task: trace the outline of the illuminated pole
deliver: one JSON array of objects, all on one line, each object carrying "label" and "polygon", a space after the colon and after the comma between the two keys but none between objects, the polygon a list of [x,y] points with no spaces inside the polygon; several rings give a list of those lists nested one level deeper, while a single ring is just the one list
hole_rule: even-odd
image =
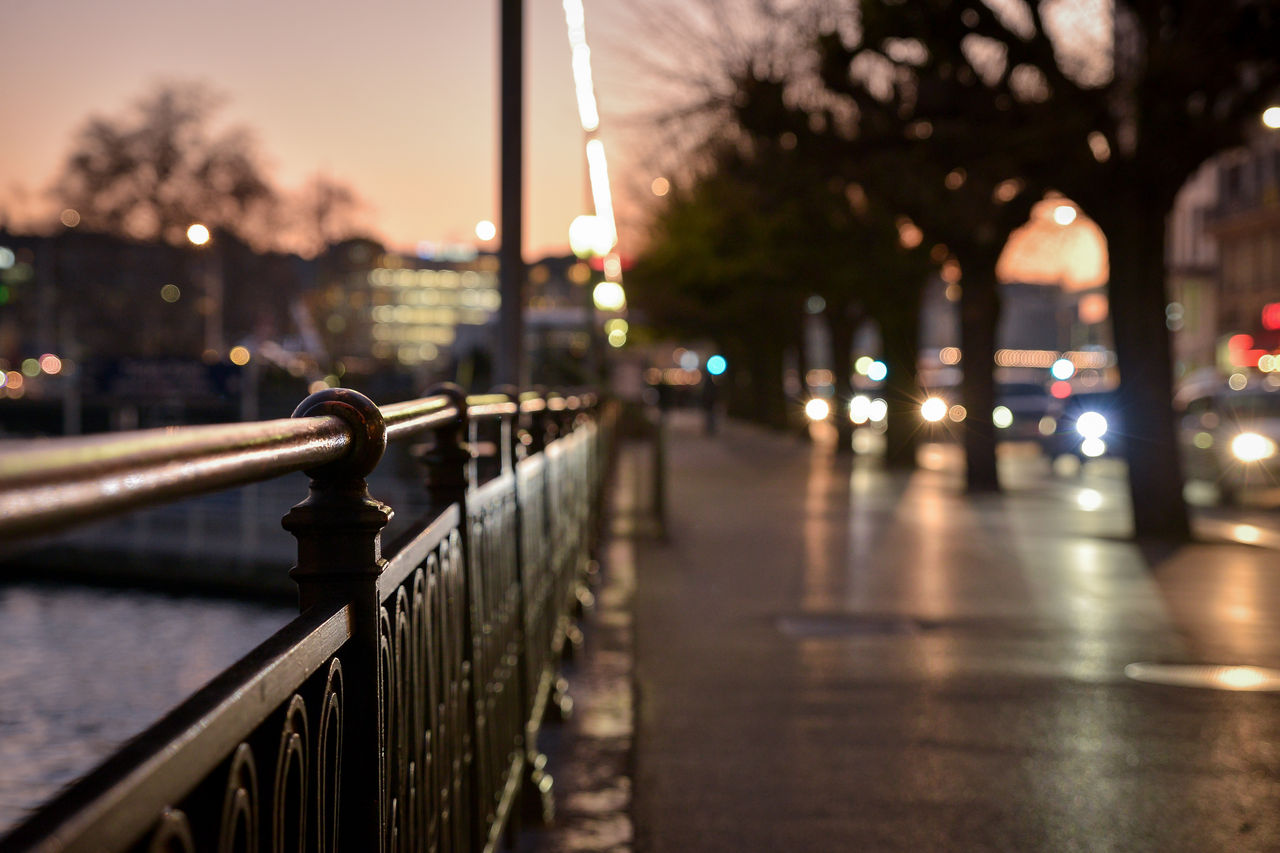
[{"label": "illuminated pole", "polygon": [[522,212],[523,202],[523,0],[501,0],[501,31],[500,52],[501,106],[500,141],[501,157],[500,262],[499,279],[501,299],[498,351],[495,378],[498,383],[524,387],[523,342],[523,292],[524,266],[521,253],[523,230]]},{"label": "illuminated pole", "polygon": [[186,231],[187,240],[202,253],[200,267],[205,295],[205,358],[216,358],[222,356],[224,347],[223,334],[223,325],[224,297],[221,264],[216,254],[211,254],[216,248],[209,245],[213,237],[208,227],[200,223],[194,223]]}]

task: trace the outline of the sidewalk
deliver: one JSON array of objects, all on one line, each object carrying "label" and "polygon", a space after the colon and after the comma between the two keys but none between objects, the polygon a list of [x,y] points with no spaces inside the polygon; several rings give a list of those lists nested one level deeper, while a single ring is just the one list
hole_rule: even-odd
[{"label": "sidewalk", "polygon": [[[1280,707],[1274,694],[1145,684],[1126,677],[1125,666],[1139,662],[1280,666],[1280,551],[1222,541],[1147,554],[1128,540],[1125,492],[1026,479],[1000,496],[964,498],[957,470],[886,474],[872,460],[835,458],[820,446],[730,423],[713,439],[679,418],[669,426],[668,541],[636,543],[635,640],[637,696],[632,817],[638,851],[841,851],[845,850],[1176,851],[1280,849]],[[1257,674],[1236,670],[1242,685]]]}]

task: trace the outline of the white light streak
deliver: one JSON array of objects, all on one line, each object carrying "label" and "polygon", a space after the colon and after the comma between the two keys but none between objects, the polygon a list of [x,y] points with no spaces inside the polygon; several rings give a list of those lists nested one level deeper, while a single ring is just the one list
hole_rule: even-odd
[{"label": "white light streak", "polygon": [[612,240],[616,245],[617,235],[603,142],[597,139],[591,139],[586,146],[591,190],[597,216],[606,226]]},{"label": "white light streak", "polygon": [[588,132],[595,131],[599,126],[599,114],[594,92],[593,81],[590,62],[590,48],[585,43],[573,46],[572,65],[579,116],[582,127]]},{"label": "white light streak", "polygon": [[592,132],[599,127],[599,115],[594,90],[590,61],[590,50],[586,42],[585,25],[585,14],[581,0],[564,0],[563,5],[572,55],[572,69],[580,121],[585,131]]}]

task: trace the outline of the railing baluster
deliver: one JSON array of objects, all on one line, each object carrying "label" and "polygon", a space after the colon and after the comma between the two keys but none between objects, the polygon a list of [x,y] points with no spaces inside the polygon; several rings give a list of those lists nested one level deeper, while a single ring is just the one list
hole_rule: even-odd
[{"label": "railing baluster", "polygon": [[364,395],[345,389],[328,389],[309,396],[295,410],[294,417],[330,415],[339,417],[352,429],[353,445],[342,458],[306,472],[311,478],[309,497],[291,509],[281,523],[298,541],[298,563],[289,575],[299,584],[300,607],[304,610],[321,603],[349,602],[353,636],[344,655],[344,705],[338,830],[333,849],[384,850],[385,832],[384,748],[381,680],[387,676],[381,670],[378,577],[384,567],[380,541],[381,531],[391,518],[392,510],[369,495],[365,476],[375,468],[386,446],[385,424],[379,408]]},{"label": "railing baluster", "polygon": [[480,765],[476,751],[477,738],[475,713],[472,707],[475,686],[470,599],[473,593],[467,568],[472,549],[478,545],[473,539],[467,512],[468,471],[472,464],[472,452],[466,441],[470,427],[465,392],[457,385],[445,383],[432,388],[431,394],[448,396],[458,414],[456,418],[433,428],[427,445],[414,450],[415,459],[425,467],[425,486],[428,496],[430,515],[438,515],[456,503],[462,520],[459,529],[462,550],[458,574],[458,588],[443,591],[446,596],[458,595],[451,603],[457,607],[458,622],[462,627],[457,636],[448,639],[448,647],[457,650],[460,660],[459,695],[445,698],[445,710],[459,713],[464,719],[453,720],[449,730],[461,735],[462,743],[446,745],[449,766],[445,775],[451,780],[450,789],[440,795],[451,804],[449,817],[450,827],[442,840],[445,849],[460,852],[476,849],[484,837],[484,811],[476,801],[480,787],[474,780],[474,769]]}]

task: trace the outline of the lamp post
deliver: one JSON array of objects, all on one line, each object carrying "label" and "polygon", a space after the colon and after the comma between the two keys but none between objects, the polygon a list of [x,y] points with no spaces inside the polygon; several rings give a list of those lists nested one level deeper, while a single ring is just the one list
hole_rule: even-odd
[{"label": "lamp post", "polygon": [[[220,358],[223,353],[223,309],[224,297],[221,270],[216,257],[207,253],[201,260],[200,269],[205,298],[204,313],[205,323],[204,342],[205,346],[204,359],[209,360]],[[194,223],[187,230],[186,235],[189,242],[199,250],[212,251],[210,244],[212,236],[208,227],[200,223]]]},{"label": "lamp post", "polygon": [[523,0],[501,0],[500,49],[501,122],[500,133],[501,163],[499,277],[501,300],[496,382],[521,387],[525,385],[523,349],[523,283],[525,271],[522,256],[523,222]]}]

